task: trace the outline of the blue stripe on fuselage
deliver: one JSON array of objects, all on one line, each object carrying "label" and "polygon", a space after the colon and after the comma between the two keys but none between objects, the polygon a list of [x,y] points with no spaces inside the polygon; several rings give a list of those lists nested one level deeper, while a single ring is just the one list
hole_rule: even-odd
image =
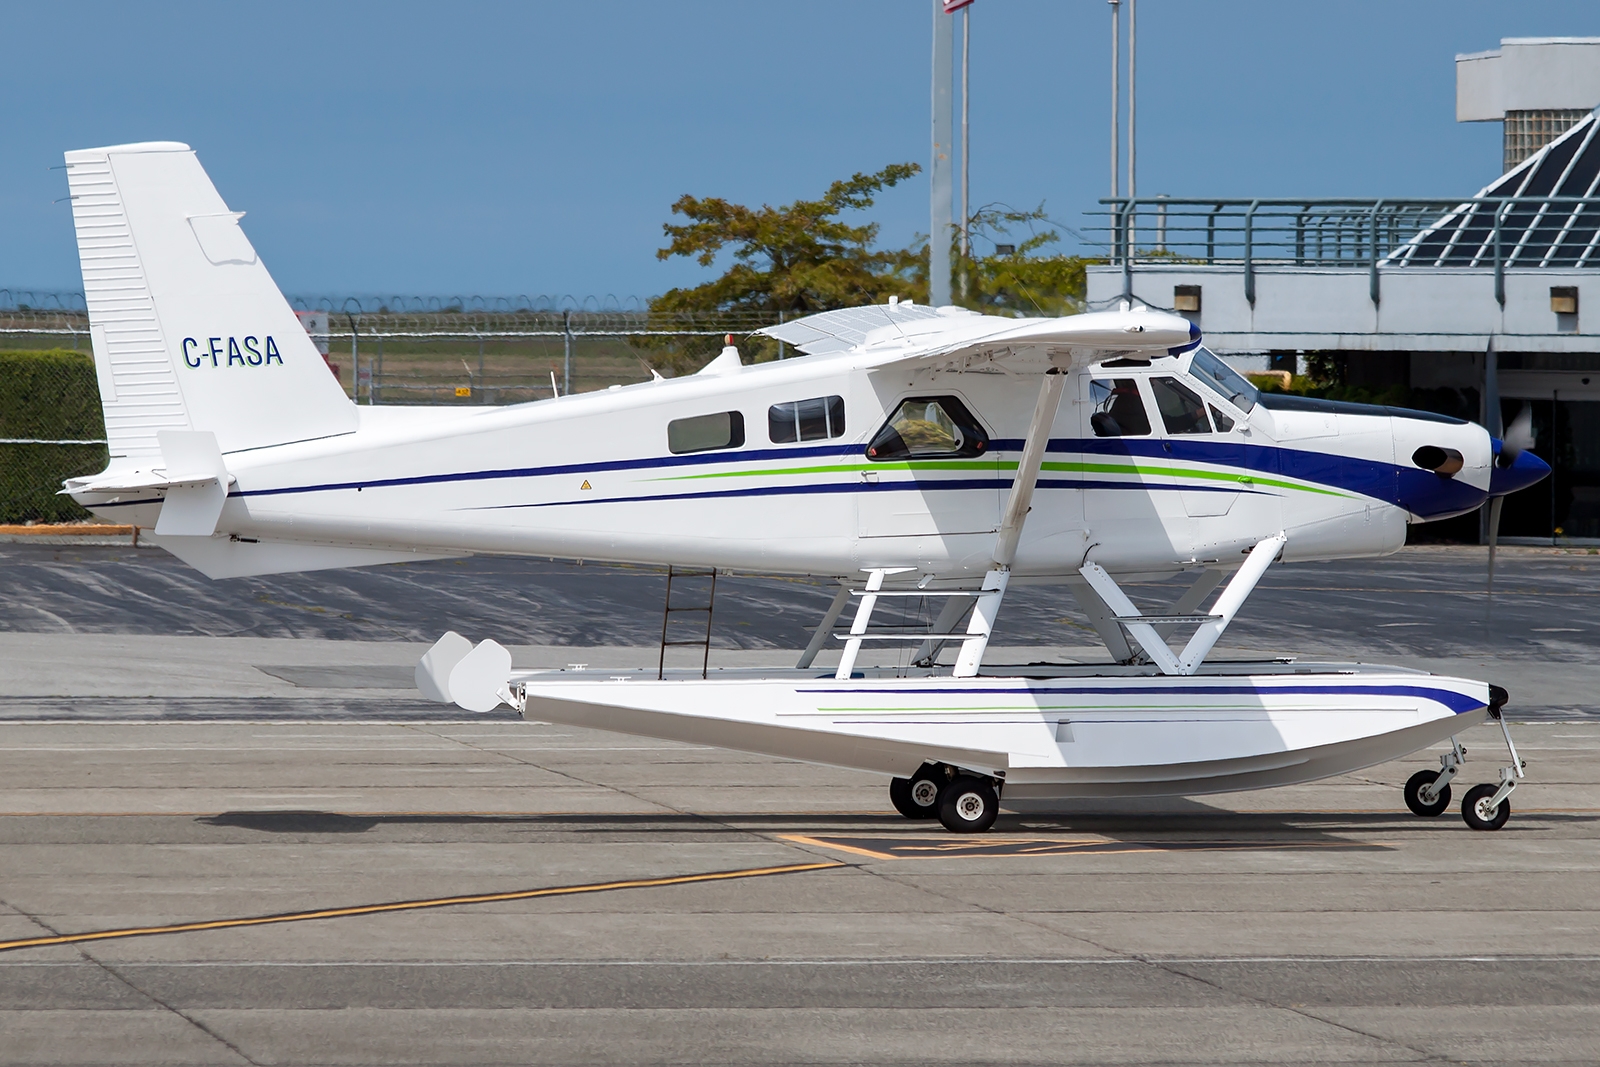
[{"label": "blue stripe on fuselage", "polygon": [[[1051,439],[1048,453],[1196,462],[1287,477],[1396,504],[1424,518],[1463,513],[1483,503],[1482,491],[1424,471],[1381,462],[1271,445],[1153,438]],[[737,449],[693,454],[470,471],[232,491],[229,495],[244,498],[331,491],[658,469],[854,457],[862,456],[862,444],[758,449]],[[883,482],[876,486],[835,483],[608,498],[612,501],[906,489],[1007,488],[1011,479],[959,479],[919,478],[914,470],[910,481]],[[1169,483],[1040,479],[1041,488],[1254,492],[1240,488]],[[998,439],[991,442],[992,454],[1020,451],[1022,440]],[[548,506],[535,503],[510,506]]]}]

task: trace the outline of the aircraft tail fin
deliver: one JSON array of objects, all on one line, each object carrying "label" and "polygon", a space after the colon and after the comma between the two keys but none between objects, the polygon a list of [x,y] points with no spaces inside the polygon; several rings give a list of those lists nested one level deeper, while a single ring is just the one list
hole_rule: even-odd
[{"label": "aircraft tail fin", "polygon": [[230,211],[188,145],[173,142],[151,142],[67,152],[66,161],[93,348],[113,468],[159,463],[161,431],[211,431],[223,453],[353,432],[358,421],[353,407],[237,223],[242,213]]}]

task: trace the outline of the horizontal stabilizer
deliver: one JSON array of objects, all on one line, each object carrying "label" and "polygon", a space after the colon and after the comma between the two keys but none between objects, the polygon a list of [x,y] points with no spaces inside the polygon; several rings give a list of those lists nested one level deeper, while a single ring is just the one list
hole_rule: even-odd
[{"label": "horizontal stabilizer", "polygon": [[214,533],[227,497],[230,479],[214,433],[207,431],[174,431],[163,430],[156,434],[164,463],[168,487],[155,530],[156,535],[206,537]]}]

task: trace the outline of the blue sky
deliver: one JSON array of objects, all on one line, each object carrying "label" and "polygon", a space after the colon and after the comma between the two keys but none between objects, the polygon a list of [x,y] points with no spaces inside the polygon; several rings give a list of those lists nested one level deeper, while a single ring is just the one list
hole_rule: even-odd
[{"label": "blue sky", "polygon": [[[57,166],[65,149],[156,138],[190,142],[283,288],[291,294],[361,294],[646,296],[708,276],[692,262],[655,260],[670,203],[683,192],[770,204],[816,194],[837,176],[928,156],[930,15],[923,0],[859,0],[530,3],[278,3],[266,4],[10,4],[7,11],[8,54],[0,78],[6,112],[0,157],[0,286],[74,290],[79,284],[64,176]],[[1499,172],[1499,124],[1455,124],[1453,56],[1520,35],[1600,35],[1600,5],[1590,0],[1142,0],[1139,23],[1139,189],[1144,195],[1450,195],[1473,192]],[[976,0],[973,42],[973,203],[1039,204],[1074,226],[1108,189],[1109,14],[1104,0]],[[900,244],[928,226],[926,177],[888,193],[873,211],[886,242]]]}]

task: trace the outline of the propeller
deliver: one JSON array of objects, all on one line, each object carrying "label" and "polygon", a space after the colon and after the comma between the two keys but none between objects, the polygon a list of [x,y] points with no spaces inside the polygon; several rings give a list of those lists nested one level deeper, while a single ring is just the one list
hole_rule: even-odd
[{"label": "propeller", "polygon": [[1535,436],[1532,427],[1533,412],[1531,402],[1525,402],[1518,414],[1507,428],[1503,439],[1501,455],[1506,457],[1503,466],[1509,466],[1514,463],[1517,456],[1534,446]]},{"label": "propeller", "polygon": [[[1506,469],[1513,467],[1521,454],[1533,447],[1535,440],[1532,424],[1532,404],[1525,401],[1523,406],[1506,429],[1494,462],[1497,468]],[[1486,594],[1491,605],[1499,525],[1506,493],[1490,496],[1489,504],[1488,557]]]}]

